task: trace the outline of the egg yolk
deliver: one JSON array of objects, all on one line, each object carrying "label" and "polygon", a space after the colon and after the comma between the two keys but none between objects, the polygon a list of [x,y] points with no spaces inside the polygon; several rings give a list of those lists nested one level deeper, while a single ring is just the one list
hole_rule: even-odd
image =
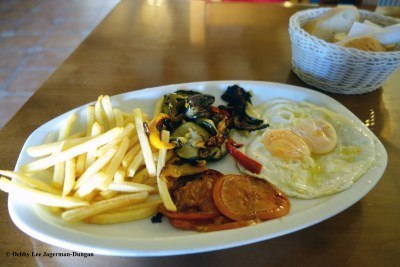
[{"label": "egg yolk", "polygon": [[308,145],[313,153],[318,154],[325,154],[333,150],[337,143],[337,135],[335,130],[331,124],[326,121],[322,120],[304,120],[295,125],[295,129],[296,133],[300,135]]},{"label": "egg yolk", "polygon": [[308,146],[303,139],[294,133],[290,130],[284,129],[277,129],[275,130],[271,130],[266,133],[264,138],[263,143],[265,147],[271,154],[273,156],[288,160],[293,159],[301,159],[312,154]]}]

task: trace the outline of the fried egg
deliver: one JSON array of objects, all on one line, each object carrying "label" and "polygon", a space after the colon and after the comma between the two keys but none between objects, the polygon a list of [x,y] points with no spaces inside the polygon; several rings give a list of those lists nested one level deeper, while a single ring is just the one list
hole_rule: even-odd
[{"label": "fried egg", "polygon": [[310,199],[339,192],[348,188],[363,174],[367,171],[375,160],[374,142],[371,134],[355,124],[350,120],[339,114],[322,107],[306,102],[297,102],[281,98],[267,101],[254,109],[264,121],[270,124],[267,129],[249,133],[241,131],[232,131],[232,139],[244,145],[239,149],[245,154],[262,164],[262,170],[258,175],[250,172],[238,164],[240,171],[250,175],[265,179],[273,184],[289,196],[299,198]]}]

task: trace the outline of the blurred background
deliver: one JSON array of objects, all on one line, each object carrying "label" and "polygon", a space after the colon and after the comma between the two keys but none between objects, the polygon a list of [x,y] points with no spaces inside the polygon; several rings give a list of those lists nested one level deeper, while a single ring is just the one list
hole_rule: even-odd
[{"label": "blurred background", "polygon": [[48,77],[68,56],[109,12],[115,7],[119,0],[0,0],[0,129],[11,118]]},{"label": "blurred background", "polygon": [[[0,130],[49,76],[69,55],[96,26],[117,4],[120,0],[0,0]],[[352,4],[375,5],[378,0],[255,0],[203,0],[207,2],[240,1],[271,2],[278,2],[289,5],[294,4]],[[202,0],[186,0],[190,1],[204,1]]]}]

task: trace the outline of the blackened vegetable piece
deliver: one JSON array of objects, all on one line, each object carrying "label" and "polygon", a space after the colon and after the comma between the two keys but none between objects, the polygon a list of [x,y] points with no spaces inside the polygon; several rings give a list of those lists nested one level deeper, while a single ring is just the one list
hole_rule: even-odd
[{"label": "blackened vegetable piece", "polygon": [[245,111],[246,119],[248,119],[248,122],[249,120],[251,124],[256,125],[262,124],[264,121],[260,119],[258,119],[258,115],[255,112],[251,103],[249,102],[246,103]]},{"label": "blackened vegetable piece", "polygon": [[184,115],[186,108],[185,110],[186,97],[183,96],[175,93],[165,96],[165,97],[163,105],[162,112],[166,114],[170,117],[171,121],[173,127],[179,126],[181,120],[183,119]]},{"label": "blackened vegetable piece", "polygon": [[183,90],[179,90],[174,93],[165,96],[162,112],[166,114],[171,118],[172,126],[175,128],[179,126],[183,119],[191,121],[201,118],[208,118],[211,113],[211,105],[215,102],[215,97],[211,95],[204,94],[197,92],[189,90],[187,91]]},{"label": "blackened vegetable piece", "polygon": [[[258,130],[268,127],[268,124],[264,124],[263,120],[259,119],[253,109],[251,102],[251,94],[236,84],[232,86],[228,87],[227,91],[221,96],[222,99],[228,102],[228,106],[225,110],[229,111],[233,117],[233,127],[240,130],[247,130],[251,131]],[[219,109],[224,109],[224,108],[220,106]]]},{"label": "blackened vegetable piece", "polygon": [[156,215],[152,216],[151,221],[153,223],[162,223],[162,219],[163,215],[162,213],[158,212]]},{"label": "blackened vegetable piece", "polygon": [[206,118],[210,116],[211,112],[211,106],[214,102],[215,101],[215,97],[211,95],[203,94],[196,94],[188,97],[186,107],[185,117],[189,120],[193,120],[201,118]]},{"label": "blackened vegetable piece", "polygon": [[245,118],[245,116],[237,116],[236,113],[233,119],[233,127],[239,130],[244,130],[253,131],[263,129],[269,126],[267,125],[269,124],[261,124],[253,123]]},{"label": "blackened vegetable piece", "polygon": [[232,85],[234,86],[229,86],[226,91],[222,94],[221,98],[225,101],[229,103],[228,105],[230,106],[237,105],[242,105],[242,104],[247,102],[251,103],[251,94],[239,86],[237,85]]},{"label": "blackened vegetable piece", "polygon": [[196,95],[200,94],[201,93],[191,90],[179,90],[174,93],[176,94],[187,97],[189,96]]}]

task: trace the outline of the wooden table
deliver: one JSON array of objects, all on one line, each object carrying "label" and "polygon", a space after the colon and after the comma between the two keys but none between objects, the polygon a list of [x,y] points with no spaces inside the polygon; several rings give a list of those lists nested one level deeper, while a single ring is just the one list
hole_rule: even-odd
[{"label": "wooden table", "polygon": [[[278,82],[308,87],[291,72],[291,50],[288,32],[288,20],[291,14],[305,7],[289,7],[260,3],[209,3],[201,1],[154,0],[142,1],[132,1],[124,0],[112,12],[54,73],[0,132],[0,169],[13,169],[22,146],[28,136],[39,126],[51,119],[71,109],[94,100],[101,94],[113,95],[134,90],[161,85],[206,80],[257,80]],[[400,179],[400,122],[400,80],[398,71],[381,90],[358,96],[330,95],[352,110],[363,122],[370,119],[373,111],[375,123],[371,128],[384,144],[389,156],[389,163],[383,178],[368,195],[348,209],[332,218],[304,230],[266,241],[230,249],[192,255],[151,258],[124,258],[97,256],[85,258],[67,257],[8,257],[7,252],[65,252],[68,250],[48,245],[31,238],[15,227],[7,211],[7,195],[0,192],[0,265],[11,266],[33,266],[37,265],[58,266],[90,265],[99,266],[200,266],[206,265],[225,266],[286,266],[297,265],[318,266],[322,265],[337,266],[392,266],[400,261]]]}]

